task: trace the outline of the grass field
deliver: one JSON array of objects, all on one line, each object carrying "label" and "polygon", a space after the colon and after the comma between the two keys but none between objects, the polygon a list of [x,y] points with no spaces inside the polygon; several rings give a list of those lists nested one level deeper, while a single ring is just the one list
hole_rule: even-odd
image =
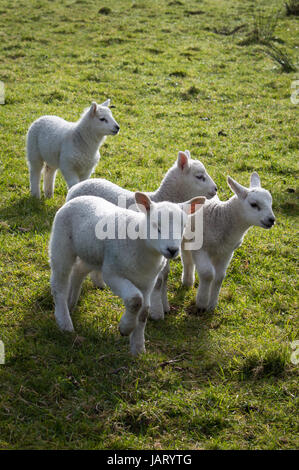
[{"label": "grass field", "polygon": [[[291,83],[299,77],[299,72],[285,73],[277,62],[267,54],[262,40],[247,41],[254,27],[254,7],[259,3],[266,18],[279,8],[281,12],[270,41],[286,53],[294,65],[298,59],[298,21],[295,15],[286,16],[283,1],[219,0],[120,0],[116,2],[89,0],[0,0],[0,79],[5,85],[5,104],[0,106],[0,226],[1,274],[0,337],[6,347],[6,363],[0,366],[0,449],[293,449],[298,447],[298,367],[291,362],[291,342],[298,338],[296,275],[296,236],[298,156],[298,106],[291,102]],[[225,180],[228,174],[246,186],[252,171],[258,171],[264,187],[271,191],[277,223],[271,231],[251,228],[241,248],[236,251],[221,292],[219,306],[214,313],[196,316],[194,312],[196,288],[186,290],[180,286],[181,262],[173,261],[169,285],[171,312],[162,323],[149,322],[146,331],[147,354],[136,359],[129,355],[128,340],[119,336],[117,325],[124,306],[109,290],[97,291],[87,279],[74,317],[75,335],[59,333],[55,323],[49,283],[48,244],[53,217],[64,202],[67,189],[61,175],[57,177],[54,199],[37,201],[30,197],[25,151],[25,136],[30,123],[42,114],[54,114],[75,121],[92,100],[112,98],[113,113],[122,128],[118,137],[108,137],[101,151],[101,159],[95,173],[131,190],[154,190],[176,157],[178,150],[190,149],[193,158],[201,159],[218,186],[220,198],[232,196]]]}]

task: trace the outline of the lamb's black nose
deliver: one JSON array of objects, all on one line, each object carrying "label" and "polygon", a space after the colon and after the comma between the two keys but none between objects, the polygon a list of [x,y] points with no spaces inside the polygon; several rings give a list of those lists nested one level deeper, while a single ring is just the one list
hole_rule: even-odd
[{"label": "lamb's black nose", "polygon": [[275,221],[275,218],[274,217],[270,217],[268,218],[269,224],[273,225]]},{"label": "lamb's black nose", "polygon": [[177,255],[179,250],[177,249],[179,248],[171,247],[167,249],[167,250],[172,258],[173,258]]},{"label": "lamb's black nose", "polygon": [[120,126],[119,125],[115,125],[115,133],[118,133],[120,129]]},{"label": "lamb's black nose", "polygon": [[214,189],[215,191],[216,193],[218,189],[216,185],[215,185]]}]

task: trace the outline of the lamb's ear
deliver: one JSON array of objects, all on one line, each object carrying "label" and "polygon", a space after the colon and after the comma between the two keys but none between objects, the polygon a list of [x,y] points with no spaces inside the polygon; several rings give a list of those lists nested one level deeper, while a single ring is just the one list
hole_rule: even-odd
[{"label": "lamb's ear", "polygon": [[179,151],[177,161],[177,166],[182,170],[189,167],[189,160],[188,156],[185,152]]},{"label": "lamb's ear", "polygon": [[135,199],[137,206],[141,212],[142,212],[146,213],[150,211],[152,204],[152,202],[149,196],[144,193],[140,192],[135,192]]},{"label": "lamb's ear", "polygon": [[110,106],[110,99],[107,99],[106,101],[101,104],[101,106],[108,107]]},{"label": "lamb's ear", "polygon": [[257,172],[253,172],[250,179],[250,185],[251,189],[253,187],[261,187],[261,182],[259,176]]},{"label": "lamb's ear", "polygon": [[229,186],[236,195],[241,199],[245,199],[248,193],[248,189],[240,184],[232,178],[229,176],[228,175],[227,180]]},{"label": "lamb's ear", "polygon": [[185,154],[187,155],[188,159],[191,159],[191,154],[189,150],[185,150]]},{"label": "lamb's ear", "polygon": [[193,214],[196,212],[205,204],[206,198],[202,196],[198,196],[200,197],[195,197],[190,200],[186,202],[182,203],[179,204],[182,209],[186,213],[189,215]]},{"label": "lamb's ear", "polygon": [[97,109],[97,104],[96,102],[92,102],[91,106],[90,107],[90,113],[92,117],[95,116]]}]

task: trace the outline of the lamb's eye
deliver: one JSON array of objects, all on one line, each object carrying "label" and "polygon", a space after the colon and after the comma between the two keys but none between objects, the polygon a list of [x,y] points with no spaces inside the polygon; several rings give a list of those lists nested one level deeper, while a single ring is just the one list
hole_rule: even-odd
[{"label": "lamb's eye", "polygon": [[99,118],[99,120],[103,122],[107,122],[107,119],[105,118]]},{"label": "lamb's eye", "polygon": [[251,207],[256,209],[259,210],[260,210],[260,208],[257,203],[250,203]]},{"label": "lamb's eye", "polygon": [[205,181],[205,177],[202,175],[196,175],[196,178],[199,180]]}]

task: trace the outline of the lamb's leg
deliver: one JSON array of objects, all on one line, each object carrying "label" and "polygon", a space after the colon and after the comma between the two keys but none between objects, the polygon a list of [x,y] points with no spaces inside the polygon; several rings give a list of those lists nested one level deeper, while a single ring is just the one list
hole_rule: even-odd
[{"label": "lamb's leg", "polygon": [[162,286],[162,297],[163,309],[164,313],[169,313],[170,309],[167,293],[167,286],[168,278],[170,270],[170,263],[171,262],[167,261],[164,268],[162,272],[163,279]]},{"label": "lamb's leg", "polygon": [[137,322],[137,317],[143,305],[143,296],[140,290],[136,287],[128,279],[122,278],[115,274],[110,272],[104,271],[104,277],[107,284],[115,294],[122,298],[124,302],[126,310],[121,319],[119,325],[119,330],[122,335],[127,336],[133,331],[136,326]]},{"label": "lamb's leg", "polygon": [[41,174],[44,163],[42,159],[40,157],[36,156],[37,157],[29,161],[30,183],[30,187],[31,195],[40,199],[40,186]]},{"label": "lamb's leg", "polygon": [[151,319],[155,320],[159,320],[164,319],[164,312],[168,313],[170,309],[167,296],[167,283],[168,275],[170,270],[169,261],[166,261],[163,268],[160,272],[158,276],[154,287],[150,297],[150,302],[149,315]]},{"label": "lamb's leg", "polygon": [[79,176],[75,170],[71,168],[69,164],[64,163],[64,164],[61,165],[60,169],[63,176],[64,177],[67,184],[68,188],[69,189],[80,181],[80,180]]},{"label": "lamb's leg", "polygon": [[51,167],[46,164],[44,167],[43,176],[43,187],[44,193],[46,198],[50,198],[53,196],[56,173],[57,169]]},{"label": "lamb's leg", "polygon": [[199,286],[197,293],[196,304],[198,311],[201,312],[206,311],[209,304],[210,296],[211,285],[215,275],[215,271],[210,259],[208,255],[205,251],[201,250],[193,254],[193,258],[195,262],[200,281]]},{"label": "lamb's leg", "polygon": [[181,253],[182,262],[183,266],[182,281],[183,286],[192,287],[194,283],[195,279],[195,265],[193,261],[192,252],[191,250],[186,250],[182,248]]},{"label": "lamb's leg", "polygon": [[105,287],[105,283],[103,279],[102,272],[100,271],[93,271],[90,273],[90,277],[95,287],[100,288],[98,289],[102,289]]},{"label": "lamb's leg", "polygon": [[158,276],[154,287],[151,293],[150,299],[150,303],[149,314],[151,319],[156,320],[163,320],[164,318],[164,311],[162,295],[163,276],[163,272],[161,271]]},{"label": "lamb's leg", "polygon": [[67,302],[69,290],[69,279],[73,263],[74,263],[74,257],[68,255],[70,254],[65,253],[64,259],[59,258],[52,254],[51,265],[52,270],[51,277],[51,289],[55,304],[55,315],[56,321],[60,329],[64,331],[74,331],[72,322],[69,311]]},{"label": "lamb's leg", "polygon": [[137,355],[141,353],[145,352],[145,340],[144,335],[147,319],[149,315],[149,307],[148,302],[144,299],[144,305],[141,310],[138,316],[137,324],[130,336],[130,346],[132,355]]},{"label": "lamb's leg", "polygon": [[208,310],[214,310],[216,307],[218,303],[219,294],[220,292],[221,286],[226,274],[226,270],[230,260],[224,260],[226,261],[222,261],[215,264],[215,277],[212,284],[211,288],[209,305],[208,306]]},{"label": "lamb's leg", "polygon": [[78,257],[74,265],[71,273],[69,286],[68,303],[69,311],[72,311],[75,307],[78,301],[80,294],[83,280],[87,275],[90,271],[90,267],[79,258]]}]

